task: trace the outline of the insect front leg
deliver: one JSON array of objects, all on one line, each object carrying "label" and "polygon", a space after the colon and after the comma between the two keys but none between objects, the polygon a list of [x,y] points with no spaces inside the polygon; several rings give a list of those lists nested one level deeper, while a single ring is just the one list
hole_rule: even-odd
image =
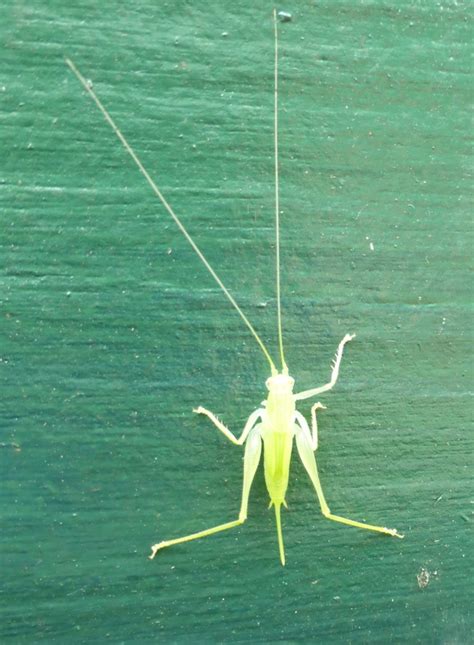
[{"label": "insect front leg", "polygon": [[355,334],[346,334],[339,344],[332,366],[332,371],[330,380],[327,384],[317,388],[310,389],[294,395],[294,400],[301,400],[312,397],[329,390],[333,388],[338,378],[340,365],[342,358],[343,350],[346,343],[355,338]]},{"label": "insect front leg", "polygon": [[244,523],[247,518],[248,502],[252,483],[260,460],[262,444],[261,435],[261,424],[257,424],[248,432],[248,439],[245,447],[244,462],[243,484],[240,510],[238,519],[227,523],[221,524],[199,532],[194,533],[175,539],[163,541],[152,546],[152,552],[149,558],[153,559],[158,551],[164,548],[171,546],[205,537],[209,535],[236,527]]},{"label": "insect front leg", "polygon": [[326,501],[319,478],[314,452],[313,451],[311,434],[307,422],[301,414],[295,417],[297,424],[295,424],[296,443],[299,455],[304,466],[314,486],[320,505],[323,515],[328,519],[348,525],[389,535],[394,537],[403,538],[403,535],[394,529],[368,524],[356,521],[340,516],[332,514]]},{"label": "insect front leg", "polygon": [[193,412],[207,416],[213,423],[230,441],[236,445],[243,445],[252,428],[254,427],[258,419],[263,417],[265,410],[261,409],[255,410],[249,417],[245,425],[241,436],[237,439],[235,435],[218,419],[216,415],[204,408],[200,406],[192,411]]}]

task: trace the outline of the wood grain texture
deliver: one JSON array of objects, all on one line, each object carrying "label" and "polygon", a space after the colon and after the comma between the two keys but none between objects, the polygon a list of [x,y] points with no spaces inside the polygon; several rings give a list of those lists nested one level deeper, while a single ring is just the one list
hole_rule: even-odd
[{"label": "wood grain texture", "polygon": [[20,643],[163,642],[467,643],[473,640],[472,582],[472,509],[469,498],[472,457],[471,283],[467,271],[472,252],[469,116],[470,33],[467,3],[448,0],[440,4],[411,0],[286,2],[294,20],[281,26],[281,144],[283,301],[287,360],[300,390],[325,382],[334,350],[345,332],[358,333],[345,356],[337,389],[324,397],[318,457],[323,485],[332,509],[347,516],[396,527],[407,534],[402,542],[335,525],[322,518],[303,469],[295,460],[283,522],[288,565],[279,566],[274,521],[260,472],[252,491],[249,522],[240,529],[168,551],[150,562],[147,557],[151,543],[235,518],[239,508],[242,453],[190,410],[199,403],[215,411],[236,431],[264,396],[266,365],[253,341],[147,187],[63,61],[69,55],[93,84],[183,220],[272,350],[276,347],[274,291],[271,4],[243,1],[104,3],[32,2],[2,2],[1,160],[1,334],[3,514],[1,640]]}]

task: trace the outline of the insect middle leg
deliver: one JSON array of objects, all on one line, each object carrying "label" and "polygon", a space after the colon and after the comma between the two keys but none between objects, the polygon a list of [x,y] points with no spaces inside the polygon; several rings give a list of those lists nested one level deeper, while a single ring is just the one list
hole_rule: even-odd
[{"label": "insect middle leg", "polygon": [[239,439],[219,420],[215,414],[206,409],[201,406],[193,410],[193,412],[207,416],[212,422],[230,441],[236,445],[243,445],[249,433],[255,425],[257,421],[266,412],[262,409],[257,409],[250,415],[245,425],[242,433]]},{"label": "insect middle leg", "polygon": [[243,484],[241,505],[238,519],[233,521],[215,526],[208,529],[170,540],[163,541],[152,546],[152,552],[149,558],[153,559],[158,551],[167,547],[201,538],[211,535],[215,533],[230,529],[243,524],[247,518],[248,503],[251,486],[257,469],[261,454],[262,443],[261,436],[261,424],[257,424],[249,433],[245,448]]},{"label": "insect middle leg", "polygon": [[[317,425],[316,410],[321,409],[327,409],[321,402],[317,402],[312,406],[311,411],[312,426],[311,433],[311,450],[316,451],[318,447],[318,430]],[[307,427],[307,423],[305,419],[302,414],[297,411],[295,413],[295,419],[301,427]]]},{"label": "insect middle leg", "polygon": [[302,423],[300,414],[297,418],[298,423],[295,427],[297,449],[302,462],[314,486],[320,505],[323,515],[328,519],[348,525],[389,535],[394,537],[403,538],[404,536],[394,529],[373,525],[353,520],[331,513],[323,492],[318,473],[315,457],[312,446],[312,440],[310,430],[304,417]]},{"label": "insect middle leg", "polygon": [[294,395],[294,400],[301,400],[312,397],[327,391],[333,388],[338,378],[340,365],[345,344],[355,338],[355,334],[346,334],[339,344],[332,366],[332,371],[330,381],[325,385],[298,393]]}]

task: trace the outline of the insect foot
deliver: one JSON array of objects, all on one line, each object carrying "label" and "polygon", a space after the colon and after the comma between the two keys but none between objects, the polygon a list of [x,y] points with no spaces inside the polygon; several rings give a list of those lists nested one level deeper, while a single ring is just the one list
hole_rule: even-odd
[{"label": "insect foot", "polygon": [[152,546],[151,549],[152,549],[152,553],[150,554],[149,559],[152,560],[155,556],[158,550],[159,550],[167,546],[169,544],[165,541],[164,541],[162,542],[161,542]]},{"label": "insect foot", "polygon": [[404,535],[400,533],[395,529],[390,529],[386,528],[385,530],[387,534],[388,534],[394,537],[399,537],[397,538],[403,539],[404,537]]}]

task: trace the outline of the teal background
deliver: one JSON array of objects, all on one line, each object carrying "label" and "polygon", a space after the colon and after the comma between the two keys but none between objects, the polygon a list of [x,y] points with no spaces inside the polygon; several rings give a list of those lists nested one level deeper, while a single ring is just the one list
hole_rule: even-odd
[{"label": "teal background", "polygon": [[[104,120],[64,63],[65,54],[73,59],[97,91],[186,225],[275,355],[272,99],[273,66],[272,3],[243,1],[105,3],[5,1],[0,10],[1,62],[1,322],[2,596],[0,634],[1,642],[36,643],[247,643],[473,643],[471,471],[472,285],[467,270],[472,254],[471,114],[469,3],[454,1],[290,1],[278,8],[293,13],[293,22],[281,24],[281,92],[282,284],[287,361],[300,390],[326,382],[336,345],[346,332],[357,332],[344,357],[338,386],[321,399],[319,464],[323,486],[333,512],[398,528],[407,538],[396,541],[328,522],[321,515],[307,477],[295,454],[283,523],[288,566],[279,565],[274,521],[260,471],[251,494],[249,523],[236,530],[162,552],[153,562],[147,559],[151,543],[234,519],[238,514],[243,453],[191,410],[200,404],[214,410],[236,433],[264,396],[268,369],[259,349],[127,157]],[[309,402],[298,407],[308,418]]]}]

